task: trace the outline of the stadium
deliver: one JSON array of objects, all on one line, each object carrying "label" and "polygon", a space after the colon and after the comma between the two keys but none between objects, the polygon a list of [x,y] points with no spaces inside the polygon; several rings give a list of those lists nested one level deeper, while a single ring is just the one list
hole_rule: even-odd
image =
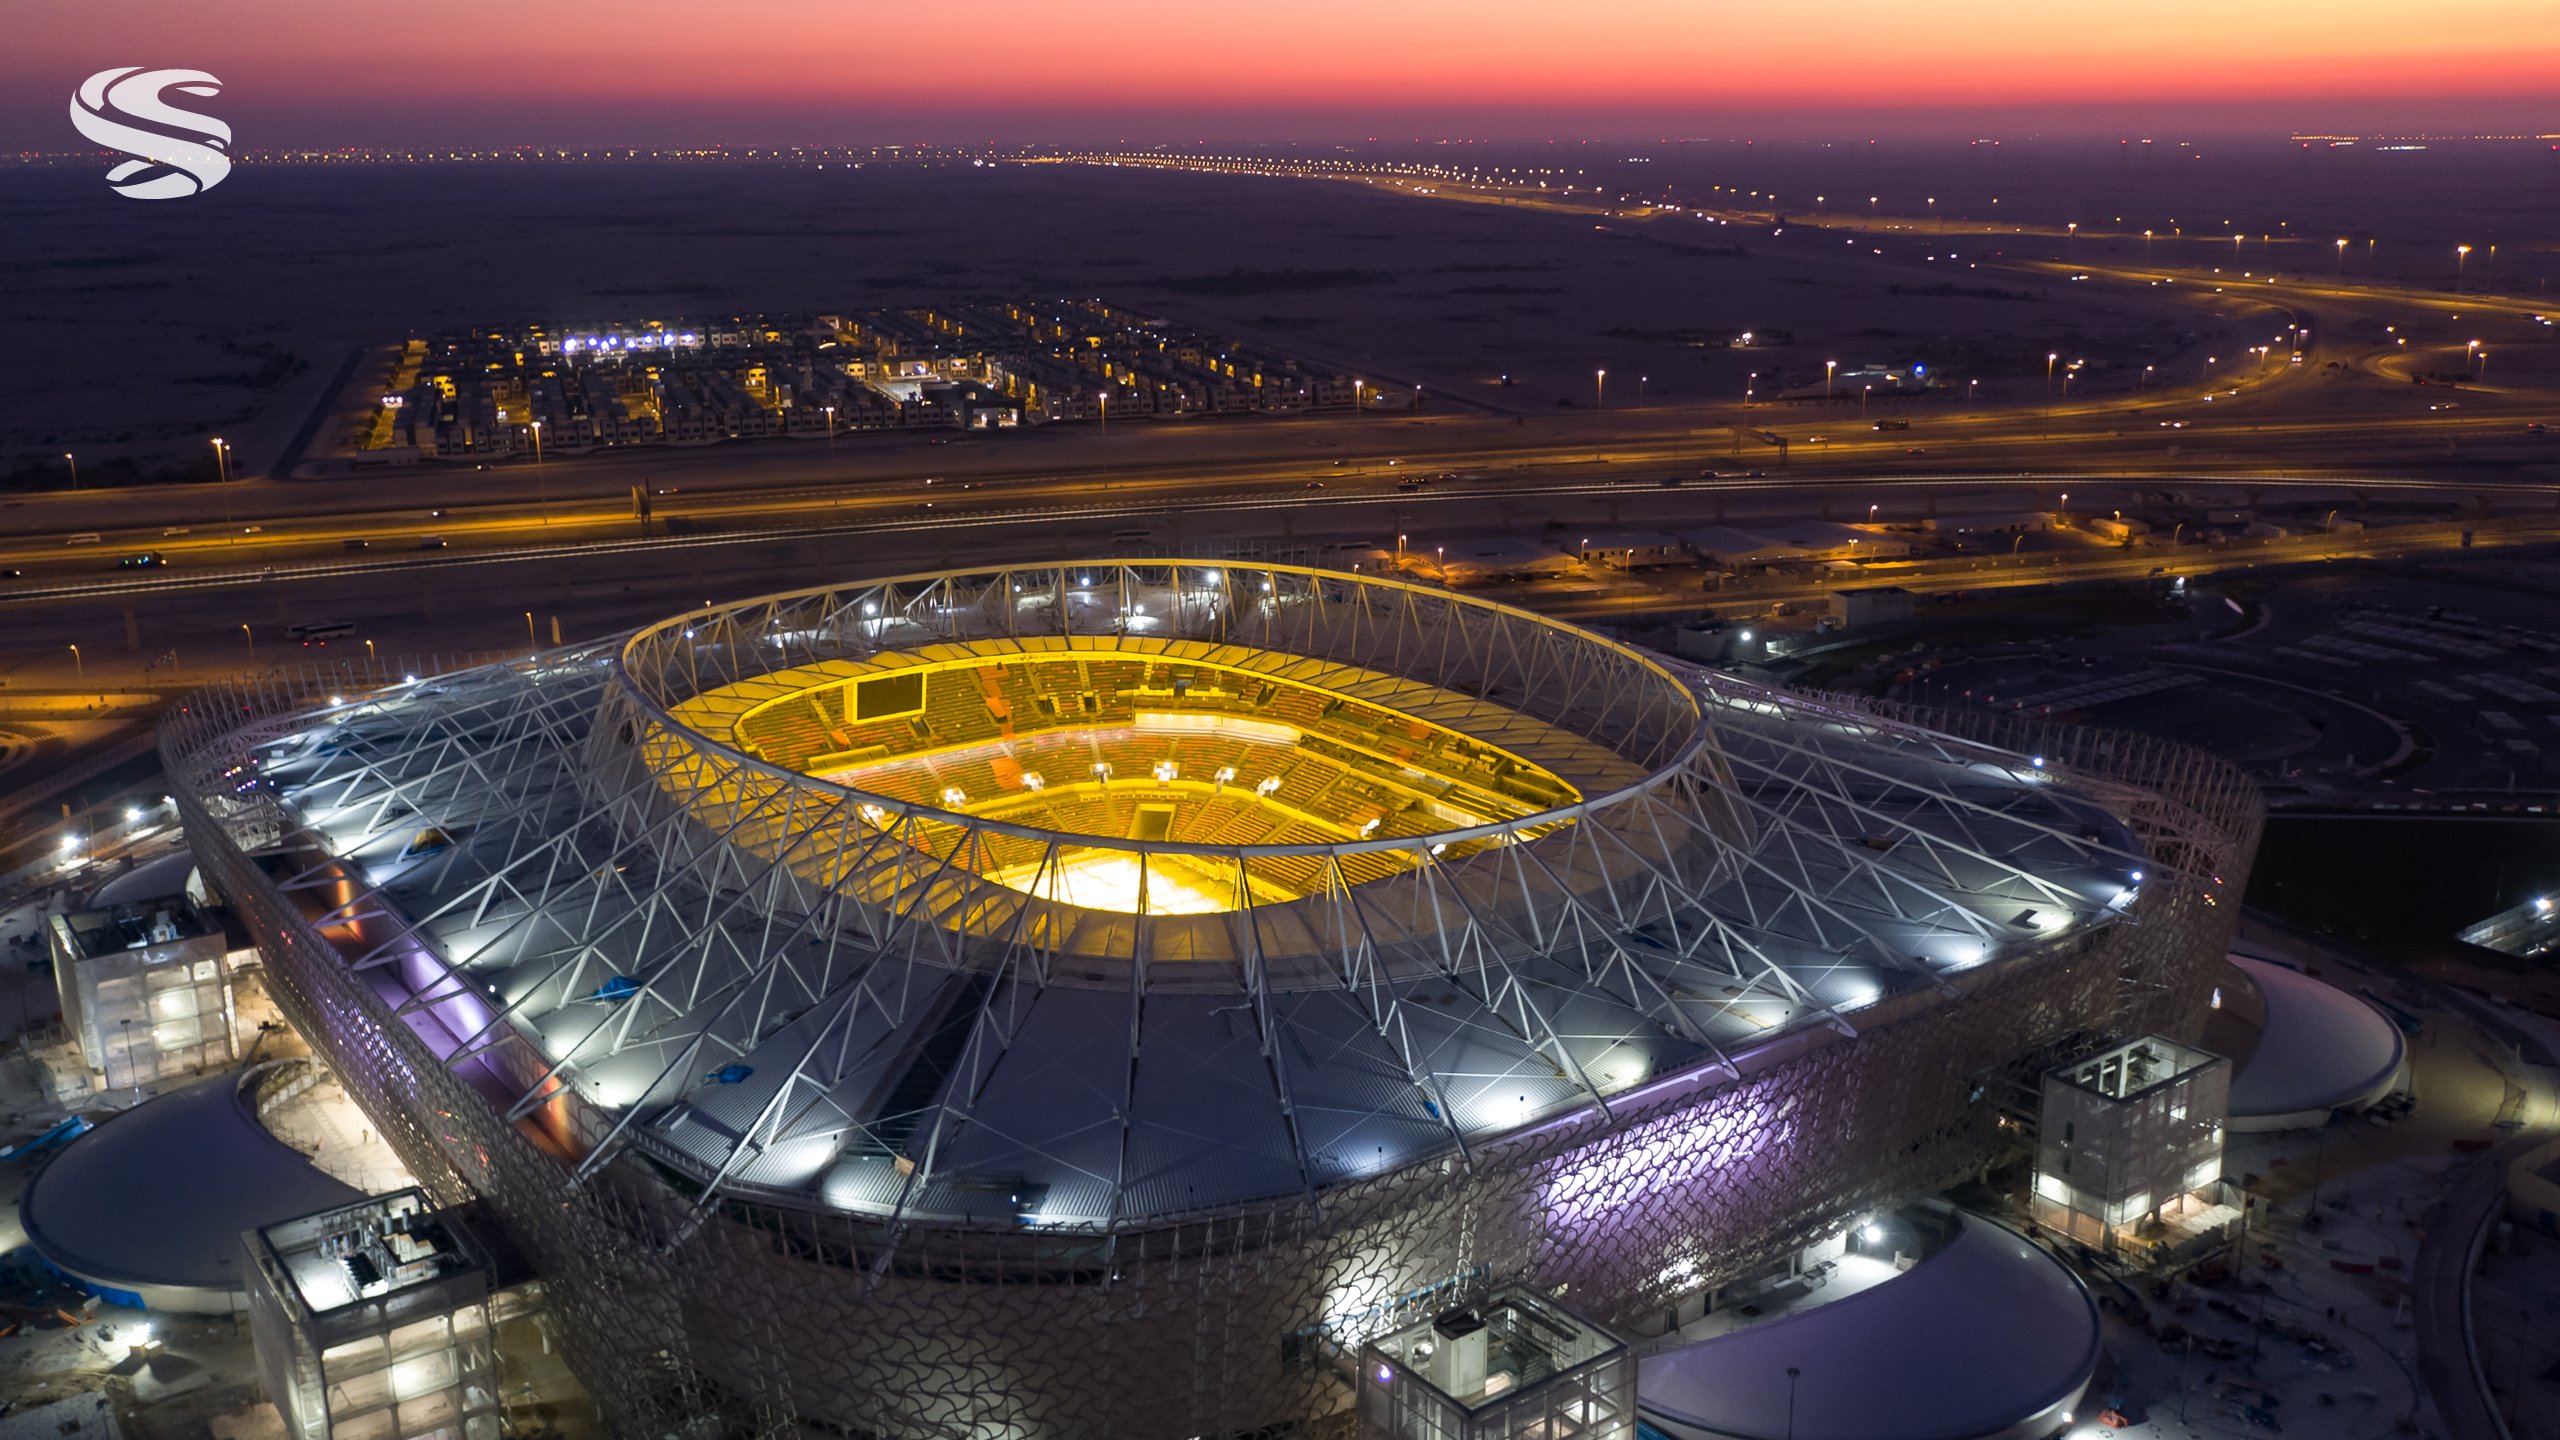
[{"label": "stadium", "polygon": [[[2258,819],[2238,773],[2178,746],[2087,731],[1943,730],[1863,701],[1791,695],[1692,668],[1509,606],[1385,577],[1229,561],[1100,560],[868,580],[705,608],[607,641],[405,674],[283,673],[197,695],[163,730],[163,753],[201,865],[257,935],[278,1000],[440,1202],[476,1201],[541,1274],[567,1355],[622,1433],[1184,1437],[1256,1432],[1348,1411],[1362,1342],[1495,1286],[1522,1287],[1622,1331],[1845,1224],[1976,1172],[1999,1146],[1998,1091],[2111,1036],[2199,1030]],[[1632,1416],[1591,1413],[1576,1428],[1632,1435]]]}]

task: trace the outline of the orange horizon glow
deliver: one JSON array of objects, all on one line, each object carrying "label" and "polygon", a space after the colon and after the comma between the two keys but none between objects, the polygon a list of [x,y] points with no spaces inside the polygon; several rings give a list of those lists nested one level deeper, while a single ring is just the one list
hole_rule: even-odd
[{"label": "orange horizon glow", "polygon": [[1058,113],[1362,114],[1579,112],[1669,115],[2029,108],[2057,114],[2095,106],[2212,106],[2284,115],[2288,106],[2347,101],[2372,113],[2397,101],[2489,105],[2552,129],[2560,40],[2546,0],[2488,0],[2462,10],[2460,26],[2416,23],[2405,0],[2331,0],[2314,11],[2292,3],[2166,0],[2140,7],[2053,7],[2048,0],[1960,0],[1929,7],[1762,7],[1729,15],[1696,0],[1591,0],[1568,6],[1519,0],[1317,0],[1255,11],[1040,5],[994,0],[956,12],[935,7],[864,10],[644,0],[555,0],[510,8],[457,0],[424,13],[356,10],[311,0],[113,6],[29,0],[0,71],[30,107],[107,64],[183,64],[219,73],[234,103],[268,113],[362,113],[375,125],[412,116],[422,127],[471,106],[494,118],[591,117],[590,134],[680,107],[718,107],[733,114]]}]

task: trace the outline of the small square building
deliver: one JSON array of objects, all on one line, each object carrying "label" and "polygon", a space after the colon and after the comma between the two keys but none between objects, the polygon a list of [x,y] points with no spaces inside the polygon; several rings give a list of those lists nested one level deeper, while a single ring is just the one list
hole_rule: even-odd
[{"label": "small square building", "polygon": [[1636,1363],[1625,1343],[1536,1293],[1517,1286],[1500,1289],[1476,1304],[1454,1308],[1369,1341],[1360,1351],[1358,1415],[1360,1440],[1498,1440],[1534,1435],[1576,1436],[1591,1440],[1636,1440]]},{"label": "small square building", "polygon": [[237,955],[219,916],[182,893],[156,899],[123,902],[52,916],[46,930],[66,1030],[77,1044],[94,1090],[102,1093],[223,1066],[236,1059],[233,978],[237,960],[255,956],[244,944]]},{"label": "small square building", "polygon": [[1899,586],[1876,586],[1830,592],[1828,599],[1828,616],[1843,629],[1858,629],[1907,622],[1914,616],[1914,593]]},{"label": "small square building", "polygon": [[2223,1057],[2154,1035],[2125,1042],[2046,1073],[2042,1080],[2035,1188],[2030,1209],[2035,1223],[2094,1249],[2145,1255],[2220,1231],[2240,1214],[2226,1203],[2221,1176],[2231,1068]]},{"label": "small square building", "polygon": [[293,1440],[499,1440],[502,1400],[494,1335],[492,1262],[459,1220],[432,1207],[423,1192],[412,1188],[248,1232],[251,1329],[262,1376]]}]

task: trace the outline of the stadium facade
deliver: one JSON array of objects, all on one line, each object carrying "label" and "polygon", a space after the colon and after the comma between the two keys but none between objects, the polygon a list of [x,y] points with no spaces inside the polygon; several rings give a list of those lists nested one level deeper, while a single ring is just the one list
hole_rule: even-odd
[{"label": "stadium facade", "polygon": [[479,1200],[542,1274],[568,1356],[623,1433],[1185,1437],[1245,1432],[1349,1408],[1346,1358],[1366,1339],[1496,1287],[1527,1287],[1603,1324],[1640,1329],[1685,1297],[1981,1166],[1999,1143],[1987,1092],[2121,1034],[2197,1033],[2259,823],[2247,780],[2202,754],[2145,739],[1969,718],[1961,735],[1866,702],[1790,695],[1692,669],[1511,607],[1380,577],[1227,562],[1100,561],[876,579],[708,608],[605,642],[412,675],[282,674],[201,693],[164,727],[163,751],[200,863],[257,934],[278,1000],[439,1200]]}]

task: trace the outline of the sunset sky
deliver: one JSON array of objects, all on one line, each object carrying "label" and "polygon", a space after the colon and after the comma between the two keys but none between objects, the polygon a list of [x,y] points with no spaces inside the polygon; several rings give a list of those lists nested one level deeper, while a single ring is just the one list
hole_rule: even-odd
[{"label": "sunset sky", "polygon": [[2154,0],[2118,6],[2041,0],[1946,0],[1933,4],[1725,4],[1687,0],[1359,0],[1240,5],[721,3],[717,0],[454,0],[423,6],[349,6],[338,0],[17,0],[0,58],[0,150],[74,148],[62,106],[81,76],[113,65],[190,66],[217,74],[241,145],[619,143],[1354,137],[1370,133],[1528,138],[1560,128],[1670,134],[1749,125],[1848,134],[1894,124],[1938,130],[2432,126],[2560,130],[2560,32],[2550,0],[2487,0],[2441,9],[2395,0]]}]

